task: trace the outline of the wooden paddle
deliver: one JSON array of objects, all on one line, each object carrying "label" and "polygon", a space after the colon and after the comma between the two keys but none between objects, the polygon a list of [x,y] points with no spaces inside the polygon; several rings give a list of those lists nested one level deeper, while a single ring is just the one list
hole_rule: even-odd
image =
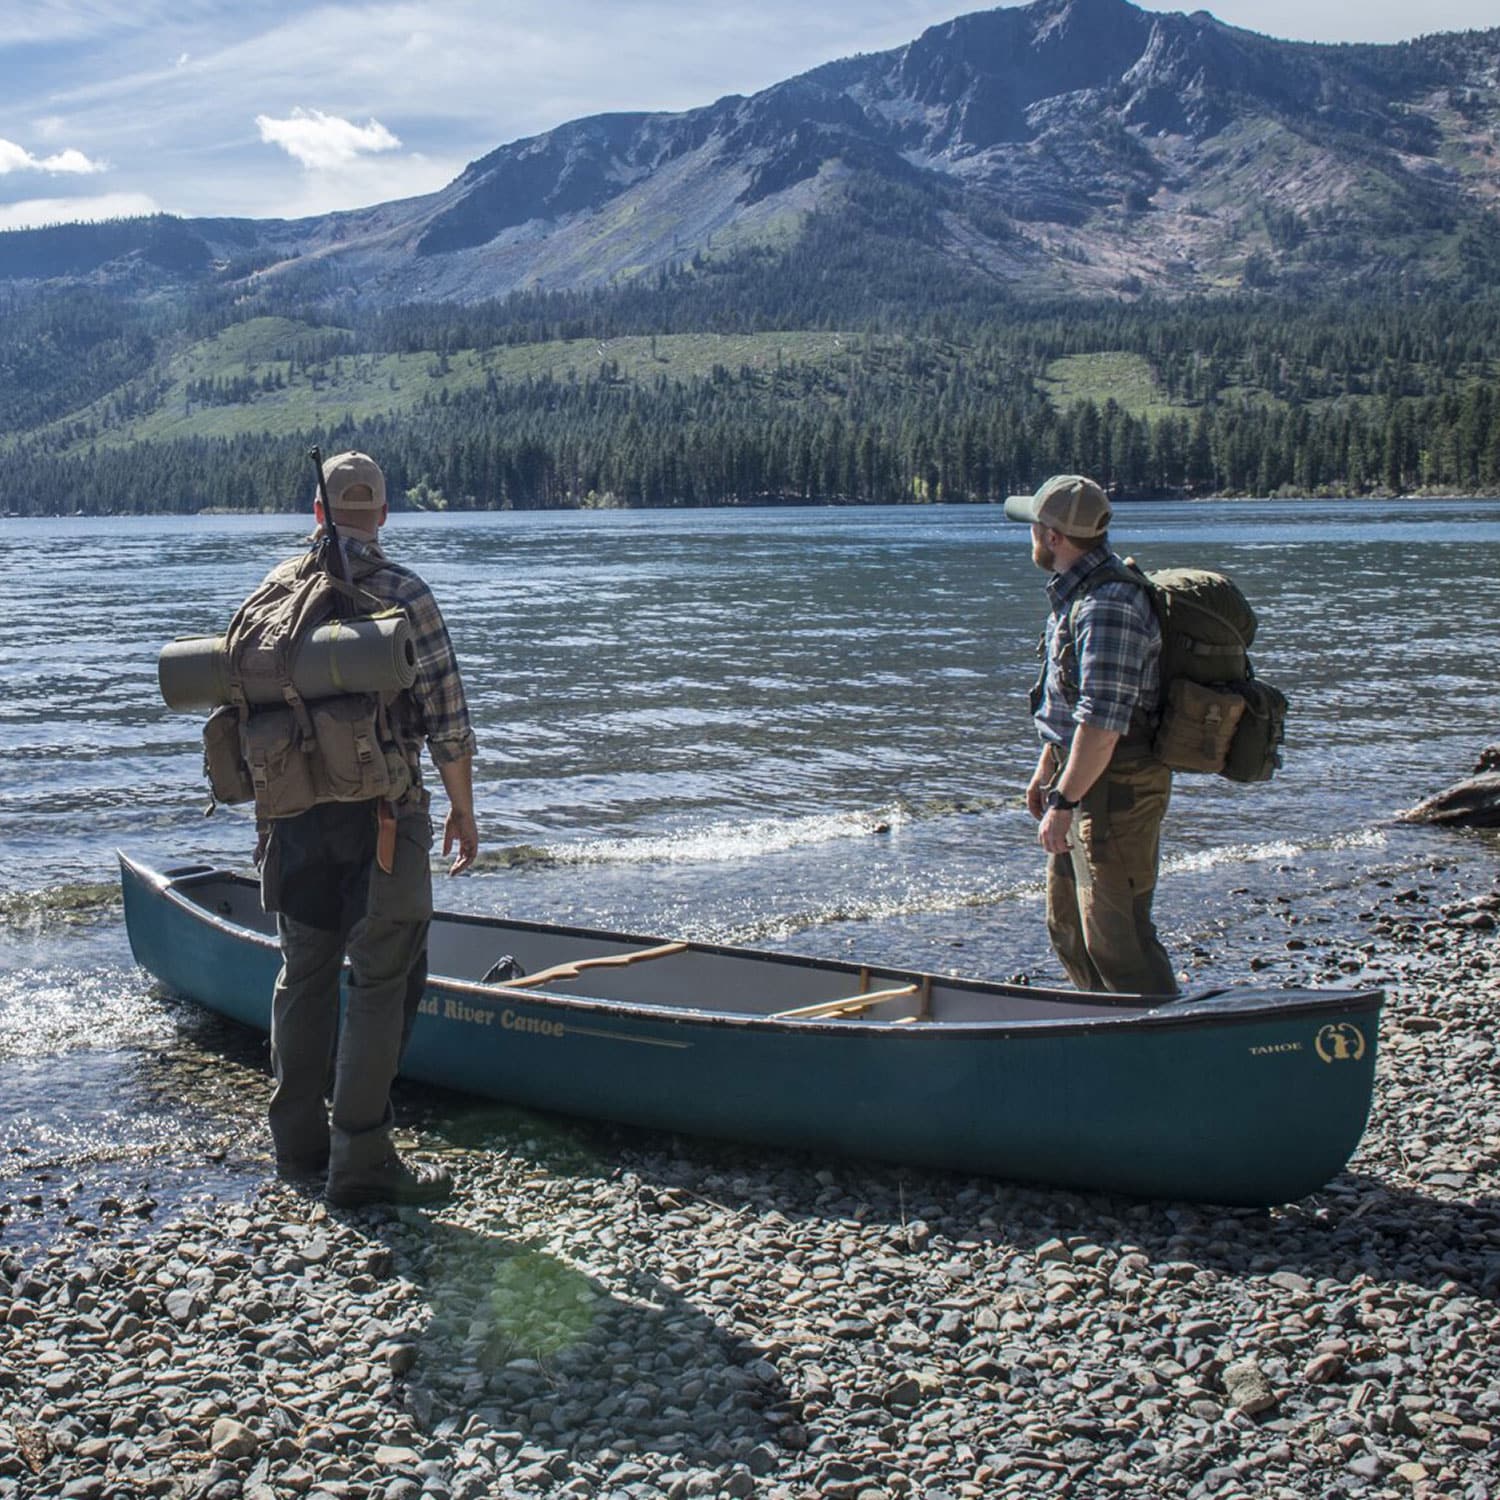
[{"label": "wooden paddle", "polygon": [[509,989],[534,986],[554,981],[576,978],[583,971],[588,969],[626,966],[640,961],[668,956],[688,948],[687,942],[679,941],[612,956],[602,956],[558,964],[532,974],[503,981],[503,987]]},{"label": "wooden paddle", "polygon": [[870,1005],[918,993],[919,987],[915,982],[901,987],[869,992],[852,997],[819,1003],[774,1013],[773,1019],[804,1019],[835,1015],[858,1010]]}]

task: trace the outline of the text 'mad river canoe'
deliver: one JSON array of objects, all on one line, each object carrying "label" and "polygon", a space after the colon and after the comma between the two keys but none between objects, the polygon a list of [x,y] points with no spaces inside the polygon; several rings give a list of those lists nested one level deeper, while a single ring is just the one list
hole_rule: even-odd
[{"label": "text 'mad river canoe'", "polygon": [[[1162,1001],[987,982],[694,942],[677,943],[545,924],[439,913],[432,924],[429,982],[402,1067],[406,1077],[515,1104],[663,1130],[1149,1197],[1261,1206],[1289,1202],[1318,1189],[1345,1166],[1364,1130],[1373,1091],[1381,991],[1235,988]],[[280,951],[254,881],[202,865],[158,871],[120,855],[127,932],[136,960],[166,987],[236,1021],[267,1031]]]}]

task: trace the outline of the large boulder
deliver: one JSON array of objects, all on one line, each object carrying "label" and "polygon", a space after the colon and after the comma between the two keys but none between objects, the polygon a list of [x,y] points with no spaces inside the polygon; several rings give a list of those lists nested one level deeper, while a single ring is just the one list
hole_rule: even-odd
[{"label": "large boulder", "polygon": [[1399,815],[1401,821],[1453,827],[1484,828],[1500,827],[1500,744],[1493,744],[1481,753],[1471,776],[1428,798]]}]

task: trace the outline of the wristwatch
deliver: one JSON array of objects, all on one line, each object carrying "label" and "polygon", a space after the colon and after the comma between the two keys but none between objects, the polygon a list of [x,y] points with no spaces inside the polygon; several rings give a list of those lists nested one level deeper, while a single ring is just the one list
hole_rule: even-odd
[{"label": "wristwatch", "polygon": [[1059,810],[1072,811],[1079,805],[1077,801],[1068,800],[1055,785],[1048,792],[1044,804],[1046,810]]}]

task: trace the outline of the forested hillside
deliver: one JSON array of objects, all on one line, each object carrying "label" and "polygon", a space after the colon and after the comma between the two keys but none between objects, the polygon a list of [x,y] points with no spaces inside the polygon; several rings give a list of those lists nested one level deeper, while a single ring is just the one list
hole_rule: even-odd
[{"label": "forested hillside", "polygon": [[1311,304],[1239,297],[1165,304],[1074,301],[1028,306],[951,279],[870,301],[871,267],[828,249],[837,276],[820,304],[816,279],[772,276],[765,256],[613,292],[520,295],[476,306],[420,305],[320,321],[291,306],[241,322],[210,302],[170,327],[160,310],[123,314],[118,305],[75,290],[53,309],[33,303],[0,336],[5,509],[22,513],[287,508],[305,505],[307,445],[365,447],[386,464],[397,505],[463,508],[843,502],[992,501],[1061,468],[1093,473],[1125,496],[1500,492],[1500,301]]}]

